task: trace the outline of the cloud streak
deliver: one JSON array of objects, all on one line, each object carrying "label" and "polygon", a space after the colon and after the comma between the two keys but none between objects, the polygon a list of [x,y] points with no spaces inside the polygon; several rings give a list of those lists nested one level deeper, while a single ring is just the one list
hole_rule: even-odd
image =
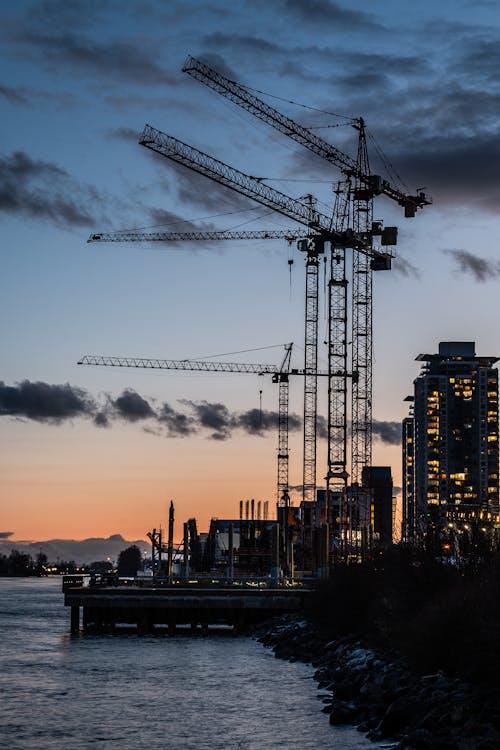
[{"label": "cloud streak", "polygon": [[373,435],[384,443],[390,445],[401,445],[401,423],[399,422],[382,421],[374,420],[372,425]]},{"label": "cloud streak", "polygon": [[56,33],[36,30],[26,30],[20,37],[20,41],[29,48],[35,57],[49,64],[62,65],[83,73],[90,73],[116,80],[124,80],[137,84],[175,84],[179,77],[166,72],[156,61],[152,50],[131,40],[108,40],[100,44],[95,39],[68,31]]},{"label": "cloud streak", "polygon": [[95,403],[84,389],[72,387],[68,384],[62,385],[52,385],[42,382],[32,382],[25,380],[15,386],[8,386],[0,380],[0,416],[17,417],[44,423],[59,424],[75,418],[88,416],[94,413]]},{"label": "cloud streak", "polygon": [[392,268],[395,273],[406,278],[414,278],[419,279],[421,275],[419,269],[415,265],[405,258],[399,255],[393,259],[392,264]]},{"label": "cloud streak", "polygon": [[29,103],[26,97],[19,88],[15,88],[4,85],[0,85],[0,96],[5,98],[8,101],[13,104],[20,105],[25,105]]},{"label": "cloud streak", "polygon": [[[84,389],[67,384],[57,385],[26,380],[11,386],[0,381],[0,417],[7,417],[53,425],[59,425],[81,419],[91,420],[96,427],[107,428],[116,423],[139,424],[147,433],[169,437],[186,437],[197,434],[205,434],[209,439],[221,441],[230,439],[236,432],[248,435],[263,436],[278,429],[278,412],[254,409],[241,412],[232,411],[225,405],[219,402],[180,400],[180,410],[167,402],[158,404],[127,387],[118,397],[114,398],[107,394],[99,401],[93,397]],[[301,427],[302,421],[297,414],[289,414],[289,431],[298,431]]]},{"label": "cloud streak", "polygon": [[372,16],[361,11],[351,10],[342,6],[333,0],[281,0],[281,5],[284,12],[289,14],[304,24],[315,25],[333,24],[336,28],[354,30],[372,31],[379,30],[383,28]]},{"label": "cloud streak", "polygon": [[51,162],[34,159],[22,150],[8,155],[0,157],[0,212],[38,219],[45,219],[59,226],[88,227],[95,224],[95,212],[101,198],[95,188],[81,185],[63,169]]},{"label": "cloud streak", "polygon": [[455,264],[455,270],[460,274],[472,276],[475,281],[482,283],[500,277],[500,261],[484,258],[464,249],[447,249],[442,251],[451,257]]}]

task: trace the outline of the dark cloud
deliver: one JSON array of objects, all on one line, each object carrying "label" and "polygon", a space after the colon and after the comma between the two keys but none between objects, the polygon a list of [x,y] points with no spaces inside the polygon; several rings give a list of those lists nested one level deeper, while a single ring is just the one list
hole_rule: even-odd
[{"label": "dark cloud", "polygon": [[[396,105],[403,114],[390,128],[376,117],[371,120],[371,131],[376,132],[378,144],[382,145],[384,153],[384,163],[378,158],[376,150],[371,146],[371,172],[381,174],[404,193],[421,188],[432,197],[437,207],[449,204],[456,206],[463,204],[495,214],[500,213],[500,186],[496,166],[500,161],[500,127],[484,128],[475,122],[476,115],[470,116],[467,129],[464,116],[459,118],[463,125],[463,132],[452,132],[456,117],[445,118],[439,97],[433,98],[416,96],[418,103],[414,108]],[[332,164],[303,149],[298,149],[291,155],[295,169],[307,177],[322,177],[334,179],[338,172]],[[348,155],[356,153],[351,145],[339,139],[334,144]],[[390,174],[385,165],[389,161],[392,165]],[[404,176],[404,183],[397,177],[396,173]],[[426,213],[434,210],[430,207],[424,209]],[[471,106],[476,113],[482,110]],[[392,111],[388,100],[387,111]]]},{"label": "dark cloud", "polygon": [[[157,154],[149,152],[159,168],[164,187],[168,191],[175,187],[179,201],[185,204],[216,214],[220,214],[228,210],[243,210],[251,208],[255,211],[255,203],[229,188],[219,184],[196,172],[167,159],[160,159]],[[173,176],[173,180],[164,183],[165,166],[168,170],[168,174]]]},{"label": "dark cloud", "polygon": [[138,144],[140,138],[141,132],[128,127],[118,127],[120,128],[115,128],[108,131],[108,138],[113,139],[122,140],[128,143]]},{"label": "dark cloud", "polygon": [[224,440],[230,437],[231,431],[231,427],[234,426],[234,417],[230,412],[226,406],[220,403],[210,403],[206,401],[196,402],[188,400],[183,400],[182,403],[189,407],[194,413],[198,424],[203,428],[212,430],[211,439]]},{"label": "dark cloud", "polygon": [[37,106],[51,104],[58,108],[63,108],[66,110],[77,103],[76,97],[72,94],[20,86],[12,87],[0,84],[0,97],[3,97],[12,104],[19,106]]},{"label": "dark cloud", "polygon": [[393,259],[392,264],[392,269],[395,273],[408,278],[420,278],[420,273],[419,269],[408,260],[399,255]]},{"label": "dark cloud", "polygon": [[498,79],[497,72],[500,65],[500,51],[497,38],[486,37],[475,37],[468,39],[466,44],[462,46],[455,64],[457,72],[469,79],[472,79],[476,84],[480,84],[484,87],[492,84],[496,87],[498,83]]},{"label": "dark cloud", "polygon": [[438,204],[445,202],[457,204],[465,202],[498,214],[500,207],[500,186],[495,166],[500,159],[500,149],[499,134],[483,134],[472,132],[461,136],[424,138],[419,141],[418,134],[412,146],[408,145],[407,152],[396,154],[394,160],[398,165],[398,171],[404,174],[407,182],[414,185],[426,185]]},{"label": "dark cloud", "polygon": [[98,427],[102,427],[104,428],[110,426],[110,422],[108,417],[105,412],[101,411],[97,413],[96,413],[94,417],[94,424]]},{"label": "dark cloud", "polygon": [[4,531],[6,532],[0,532],[0,539],[7,539],[13,536],[14,532],[8,531]]},{"label": "dark cloud", "polygon": [[92,226],[95,222],[94,210],[99,201],[99,196],[95,188],[80,185],[64,170],[53,163],[34,159],[24,152],[19,151],[7,156],[0,156],[0,211],[7,213],[48,220],[59,226]]},{"label": "dark cloud", "polygon": [[172,437],[180,437],[187,436],[196,432],[197,430],[195,422],[192,417],[176,410],[165,402],[162,405],[158,413],[157,420],[163,425],[167,431],[167,436]]},{"label": "dark cloud", "polygon": [[327,420],[321,415],[317,415],[317,434],[318,438],[323,439],[327,439],[328,434],[327,429]]},{"label": "dark cloud", "polygon": [[361,11],[351,10],[331,0],[281,0],[280,4],[284,10],[304,24],[313,25],[333,25],[333,29],[354,30],[359,29],[363,31],[372,30],[370,31],[380,30],[384,28],[372,15]]},{"label": "dark cloud", "polygon": [[254,408],[242,413],[238,417],[237,422],[238,426],[251,434],[261,434],[265,431],[278,428],[279,416],[277,412],[265,411]]},{"label": "dark cloud", "polygon": [[[500,37],[493,31],[488,39],[478,39],[465,34],[460,46],[450,47],[448,56],[374,53],[310,45],[288,48],[272,39],[218,32],[204,38],[207,45],[234,51],[238,45],[245,57],[260,57],[273,67],[275,74],[305,82],[322,80],[333,91],[331,100],[318,103],[320,109],[339,111],[343,114],[363,115],[385,154],[381,159],[378,145],[369,143],[373,171],[380,173],[405,192],[424,186],[435,199],[436,205],[466,203],[498,214],[500,203],[500,189],[496,166],[500,159],[500,142],[498,120],[500,101],[495,62],[500,56]],[[298,149],[290,164],[290,173],[302,173],[304,177],[327,175],[334,178],[337,172],[332,165]],[[309,16],[312,11],[332,12],[336,17],[341,9],[333,3],[296,0],[288,3],[283,0],[283,4]],[[320,132],[324,137],[349,154],[355,155],[356,146],[345,134],[348,128]],[[328,116],[297,114],[297,109],[289,114],[300,121],[327,122]],[[338,65],[334,73],[322,73],[333,55]],[[447,45],[447,28],[445,23],[435,40]],[[182,198],[189,201],[193,198],[192,186],[188,185]],[[290,110],[288,105],[280,102],[278,109]],[[397,173],[402,175],[408,188],[401,183]],[[242,80],[240,75],[230,74],[231,79]],[[407,266],[406,270],[412,275],[415,271]]]},{"label": "dark cloud", "polygon": [[[196,425],[197,429],[212,430],[210,438],[216,440],[225,440],[230,438],[234,430],[239,430],[251,435],[263,435],[269,431],[273,432],[278,429],[278,414],[272,411],[252,409],[240,413],[231,411],[223,404],[204,401],[197,402],[189,400],[184,400],[180,402],[192,411],[193,415],[191,424]],[[300,429],[302,423],[301,418],[294,414],[289,414],[289,431],[294,431]]]},{"label": "dark cloud", "polygon": [[[99,403],[83,389],[68,385],[52,385],[41,382],[31,382],[26,380],[13,386],[7,386],[0,380],[0,416],[19,418],[55,425],[79,418],[90,419],[96,427],[105,428],[118,421],[132,423],[145,422],[144,430],[151,434],[170,437],[184,437],[201,432],[209,432],[209,438],[216,440],[228,440],[236,430],[251,435],[263,435],[278,429],[278,413],[271,411],[252,409],[242,412],[233,412],[220,402],[180,400],[180,404],[188,411],[179,411],[166,402],[154,409],[151,402],[132,389],[127,388],[116,398],[106,395]],[[289,414],[289,431],[299,430],[303,422],[297,414]],[[326,428],[319,418],[320,434]]]},{"label": "dark cloud", "polygon": [[68,384],[62,385],[52,385],[42,382],[31,382],[26,380],[13,386],[7,386],[0,380],[0,415],[23,418],[56,424],[78,417],[86,417],[93,414],[95,407],[95,403],[83,389],[76,388]]},{"label": "dark cloud", "polygon": [[28,8],[24,18],[25,24],[41,30],[45,29],[51,31],[57,30],[62,31],[86,28],[98,22],[103,22],[103,12],[108,8],[113,8],[113,2],[109,0],[101,0],[98,4],[90,3],[86,0],[72,0],[68,2],[64,0],[38,0],[40,1]]},{"label": "dark cloud", "polygon": [[228,210],[244,210],[255,206],[254,202],[232,190],[213,181],[209,182],[206,178],[191,171],[183,170],[184,174],[180,174],[180,169],[177,175],[177,190],[179,198],[182,202],[204,210],[210,212],[222,213]]},{"label": "dark cloud", "polygon": [[447,255],[451,256],[455,263],[456,269],[459,273],[470,275],[477,281],[482,283],[500,276],[500,261],[482,257],[462,249],[448,249],[442,251]]},{"label": "dark cloud", "polygon": [[92,38],[69,31],[60,32],[31,30],[27,29],[19,38],[39,58],[48,63],[84,72],[88,72],[113,79],[125,80],[137,84],[177,84],[180,76],[167,73],[156,61],[157,55],[151,47],[134,41],[124,40],[108,40],[101,43]]},{"label": "dark cloud", "polygon": [[[199,57],[203,62],[216,70],[228,78],[236,81],[238,80],[236,72],[233,70],[222,56],[213,52],[205,52]],[[212,35],[207,35],[206,40],[210,47],[212,44]]]},{"label": "dark cloud", "polygon": [[383,442],[390,445],[401,445],[401,422],[396,422],[380,421],[374,420],[372,427],[374,436]]},{"label": "dark cloud", "polygon": [[155,413],[148,401],[141,396],[136,392],[130,389],[125,389],[121,395],[116,399],[111,401],[112,406],[116,412],[118,416],[127,421],[134,422],[155,416]]},{"label": "dark cloud", "polygon": [[147,210],[155,227],[164,227],[169,230],[173,231],[184,232],[206,230],[212,230],[216,227],[211,223],[200,221],[196,223],[188,219],[186,219],[174,213],[164,209],[152,208]]},{"label": "dark cloud", "polygon": [[0,85],[0,96],[2,96],[10,102],[14,104],[23,105],[29,104],[25,95],[18,88],[14,88],[4,85]]},{"label": "dark cloud", "polygon": [[[263,410],[254,408],[236,415],[235,414],[233,422],[235,427],[239,428],[252,435],[262,435],[267,432],[278,430],[279,422],[279,412]],[[292,413],[288,415],[288,428],[289,432],[297,431],[302,425],[302,419],[297,415]]]},{"label": "dark cloud", "polygon": [[[284,47],[261,37],[252,36],[237,34],[229,34],[218,31],[207,35],[203,39],[205,44],[216,49],[229,48],[238,52],[238,55],[249,53],[253,55],[281,55],[284,51]],[[216,69],[224,75],[232,80],[236,80],[236,74],[230,70],[221,57],[212,55],[205,54],[202,61]],[[211,62],[206,58],[211,57]]]},{"label": "dark cloud", "polygon": [[[432,68],[428,59],[419,55],[396,54],[389,52],[385,54],[359,51],[354,55],[345,50],[339,50],[335,55],[339,67],[334,76],[328,79],[347,95],[349,103],[353,98],[354,86],[365,95],[368,93],[368,101],[370,101],[370,92],[376,92],[377,97],[387,88],[392,80],[400,85],[401,76],[405,77],[406,85],[415,80],[420,81],[432,73]],[[325,63],[326,58],[332,54],[332,50],[316,48],[315,55],[322,58]]]}]

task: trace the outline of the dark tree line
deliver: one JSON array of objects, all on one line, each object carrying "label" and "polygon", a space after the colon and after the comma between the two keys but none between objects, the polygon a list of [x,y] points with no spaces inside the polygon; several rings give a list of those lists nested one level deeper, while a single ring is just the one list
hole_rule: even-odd
[{"label": "dark tree line", "polygon": [[[13,549],[9,555],[0,554],[0,576],[22,577],[31,576],[43,576],[48,575],[48,559],[46,553],[40,552],[34,558],[28,553]],[[76,572],[78,568],[74,561],[59,561],[55,564],[50,566],[50,572],[71,574]]]},{"label": "dark tree line", "polygon": [[29,554],[13,549],[9,556],[0,553],[0,575],[5,576],[32,576],[43,575],[47,572],[45,570],[47,563],[47,556],[40,552],[35,559]]},{"label": "dark tree line", "polygon": [[[78,566],[73,560],[69,561],[59,560],[55,563],[48,564],[48,559],[46,554],[40,551],[34,558],[28,553],[13,548],[8,556],[0,553],[0,577],[9,576],[13,577],[42,576],[50,574],[72,574],[85,572],[104,575],[113,574],[113,564],[108,560],[97,561],[85,566]],[[118,575],[127,576],[135,576],[143,567],[142,552],[135,544],[119,552],[117,569]]]}]

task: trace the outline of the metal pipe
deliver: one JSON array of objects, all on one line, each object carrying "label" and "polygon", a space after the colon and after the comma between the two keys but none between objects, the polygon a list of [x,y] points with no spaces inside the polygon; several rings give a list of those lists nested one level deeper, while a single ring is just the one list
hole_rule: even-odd
[{"label": "metal pipe", "polygon": [[232,581],[234,574],[234,527],[233,523],[230,523],[229,526],[228,540],[229,554],[228,577]]}]

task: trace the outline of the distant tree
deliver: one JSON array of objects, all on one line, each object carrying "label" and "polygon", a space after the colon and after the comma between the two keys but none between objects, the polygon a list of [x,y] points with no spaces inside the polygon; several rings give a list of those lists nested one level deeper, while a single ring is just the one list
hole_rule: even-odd
[{"label": "distant tree", "polygon": [[0,576],[7,576],[8,574],[8,558],[5,554],[0,554]]},{"label": "distant tree", "polygon": [[56,566],[59,573],[64,574],[73,574],[78,572],[78,567],[74,560],[67,561],[61,560]]},{"label": "distant tree", "polygon": [[29,554],[20,552],[14,548],[10,554],[8,560],[8,576],[30,576],[35,574],[35,569],[32,557]]},{"label": "distant tree", "polygon": [[36,558],[36,574],[39,576],[47,575],[46,568],[48,560],[47,555],[40,551]]},{"label": "distant tree", "polygon": [[90,564],[89,569],[91,573],[98,574],[109,574],[113,572],[113,565],[110,561],[106,560],[101,560],[99,561],[95,561]]},{"label": "distant tree", "polygon": [[127,576],[135,576],[139,570],[142,570],[143,564],[141,551],[135,544],[119,552],[118,563],[118,575]]}]

